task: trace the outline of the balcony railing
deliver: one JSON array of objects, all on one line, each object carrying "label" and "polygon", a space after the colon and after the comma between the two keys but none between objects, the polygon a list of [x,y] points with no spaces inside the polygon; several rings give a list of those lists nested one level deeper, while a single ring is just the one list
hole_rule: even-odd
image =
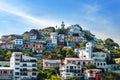
[{"label": "balcony railing", "polygon": [[21,62],[37,62],[37,60],[21,60]]},{"label": "balcony railing", "polygon": [[20,71],[24,72],[31,71],[37,71],[37,69],[27,70],[29,69],[21,69]]}]

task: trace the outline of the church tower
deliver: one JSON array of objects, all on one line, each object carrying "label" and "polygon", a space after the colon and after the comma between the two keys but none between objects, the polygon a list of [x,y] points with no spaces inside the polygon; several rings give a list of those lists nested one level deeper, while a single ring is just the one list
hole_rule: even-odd
[{"label": "church tower", "polygon": [[91,58],[92,52],[92,43],[90,42],[86,44],[86,49],[85,50],[87,54],[86,55],[87,58]]},{"label": "church tower", "polygon": [[65,25],[63,20],[62,22],[61,27],[61,29],[64,29]]}]

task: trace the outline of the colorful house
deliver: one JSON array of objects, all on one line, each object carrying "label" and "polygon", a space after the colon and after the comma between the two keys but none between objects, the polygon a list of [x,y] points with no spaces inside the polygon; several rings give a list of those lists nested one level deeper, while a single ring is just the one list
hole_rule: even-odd
[{"label": "colorful house", "polygon": [[73,38],[68,38],[64,39],[66,40],[67,47],[73,47],[74,45]]},{"label": "colorful house", "polygon": [[58,37],[58,45],[63,46],[64,46],[65,38],[64,34],[59,34]]},{"label": "colorful house", "polygon": [[84,72],[84,80],[100,80],[100,76],[102,71],[101,69],[86,69]]},{"label": "colorful house", "polygon": [[51,42],[55,45],[57,45],[57,41],[58,43],[57,38],[57,32],[52,32],[50,38],[51,38]]},{"label": "colorful house", "polygon": [[15,41],[15,48],[17,48],[21,49],[23,44],[23,39],[21,38],[16,38]]},{"label": "colorful house", "polygon": [[53,50],[54,48],[54,44],[52,43],[47,43],[47,47],[46,45],[47,49],[48,50]]}]

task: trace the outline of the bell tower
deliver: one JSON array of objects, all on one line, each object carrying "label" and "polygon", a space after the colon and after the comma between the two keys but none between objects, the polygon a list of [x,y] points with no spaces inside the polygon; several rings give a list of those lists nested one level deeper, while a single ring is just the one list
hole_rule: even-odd
[{"label": "bell tower", "polygon": [[63,20],[62,22],[61,27],[61,29],[64,29],[65,25]]}]

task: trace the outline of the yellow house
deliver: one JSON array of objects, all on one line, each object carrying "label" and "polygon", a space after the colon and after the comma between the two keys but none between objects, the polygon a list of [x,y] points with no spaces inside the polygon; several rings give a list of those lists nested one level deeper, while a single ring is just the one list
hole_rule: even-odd
[{"label": "yellow house", "polygon": [[69,42],[69,41],[73,41],[73,38],[66,38],[65,40]]},{"label": "yellow house", "polygon": [[115,58],[115,62],[116,64],[120,64],[120,58]]}]

